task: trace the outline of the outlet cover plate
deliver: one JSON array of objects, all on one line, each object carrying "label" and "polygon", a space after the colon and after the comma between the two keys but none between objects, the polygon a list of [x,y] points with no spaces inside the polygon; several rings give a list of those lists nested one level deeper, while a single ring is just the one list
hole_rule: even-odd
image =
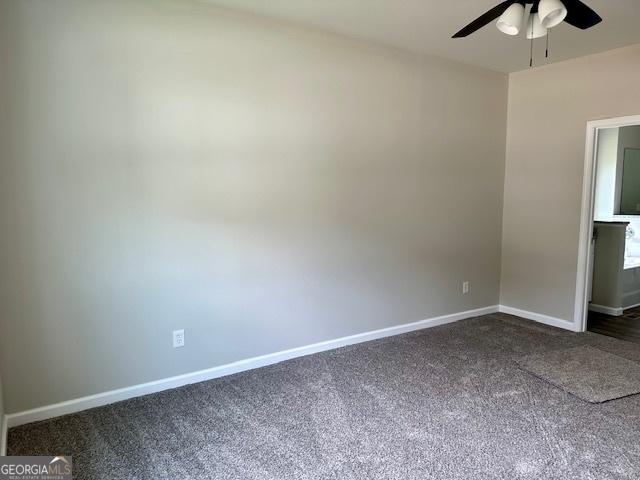
[{"label": "outlet cover plate", "polygon": [[173,348],[175,348],[184,347],[185,343],[185,334],[183,329],[179,330],[177,330],[173,331]]}]

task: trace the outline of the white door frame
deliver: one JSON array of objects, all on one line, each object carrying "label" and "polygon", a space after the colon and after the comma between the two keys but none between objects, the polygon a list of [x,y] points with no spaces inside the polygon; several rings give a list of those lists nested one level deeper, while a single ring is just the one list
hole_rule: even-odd
[{"label": "white door frame", "polygon": [[574,325],[577,331],[584,332],[587,327],[588,301],[588,280],[589,270],[588,265],[591,249],[593,232],[596,170],[596,161],[598,133],[600,129],[629,126],[640,124],[640,115],[630,116],[591,121],[587,122],[582,201],[576,287],[576,291],[574,311]]}]

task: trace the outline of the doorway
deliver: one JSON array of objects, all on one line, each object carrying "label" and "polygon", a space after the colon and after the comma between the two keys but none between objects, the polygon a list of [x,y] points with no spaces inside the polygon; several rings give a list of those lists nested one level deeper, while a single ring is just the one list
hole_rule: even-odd
[{"label": "doorway", "polygon": [[626,340],[640,342],[640,116],[633,116],[588,122],[585,161],[575,312],[575,321],[582,331],[588,330]]}]

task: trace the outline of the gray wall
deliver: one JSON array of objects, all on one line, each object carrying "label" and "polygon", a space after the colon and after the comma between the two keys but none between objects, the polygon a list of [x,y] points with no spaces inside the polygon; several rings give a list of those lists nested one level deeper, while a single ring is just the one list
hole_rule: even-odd
[{"label": "gray wall", "polygon": [[[629,174],[626,178],[627,183],[623,193],[623,176],[624,170],[625,150],[630,148],[635,149],[640,149],[640,126],[628,126],[619,129],[618,153],[618,175],[616,189],[618,207],[617,211],[624,215],[640,215],[637,210],[638,198],[638,192],[640,185],[640,176]],[[629,188],[628,182],[635,183],[636,188]],[[626,200],[629,205],[624,206],[625,200],[622,195],[627,196]],[[637,152],[632,153],[637,156]]]},{"label": "gray wall", "polygon": [[[13,412],[325,340],[494,304],[498,302],[507,89],[507,76],[432,58],[419,57],[341,37],[220,10],[199,2],[26,0],[2,3],[0,32],[4,46],[5,138],[1,180],[3,221],[10,227],[2,238],[3,276],[0,297],[0,362],[5,368],[6,409]],[[171,348],[171,330],[186,328],[186,348]],[[471,281],[471,294],[460,295],[463,280]]]},{"label": "gray wall", "polygon": [[566,320],[573,321],[586,131],[586,121],[611,117],[640,114],[640,46],[635,46],[512,74],[509,85],[509,117],[504,199],[501,304]]},{"label": "gray wall", "polygon": [[[622,188],[624,168],[625,150],[629,148],[640,149],[640,126],[625,126],[627,127],[600,129],[598,135],[596,173],[596,183],[594,207],[594,216],[596,220],[609,220],[615,215],[619,215],[621,210]],[[637,202],[631,203],[634,212],[629,211],[628,215],[635,215],[635,206]],[[632,187],[631,192],[637,192]],[[634,179],[630,177],[627,181]],[[635,180],[640,181],[640,177]]]},{"label": "gray wall", "polygon": [[610,128],[606,129],[601,129],[598,133],[596,160],[595,196],[594,201],[594,219],[606,221],[611,219],[616,212],[616,203],[619,205],[619,197],[617,202],[616,197],[617,182],[618,164],[619,128]]}]

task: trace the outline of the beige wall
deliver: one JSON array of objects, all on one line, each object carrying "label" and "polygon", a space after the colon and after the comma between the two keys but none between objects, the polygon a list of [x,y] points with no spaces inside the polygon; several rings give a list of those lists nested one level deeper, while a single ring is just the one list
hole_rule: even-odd
[{"label": "beige wall", "polygon": [[566,320],[573,321],[584,156],[587,121],[611,117],[640,114],[640,45],[517,73],[510,75],[506,171],[505,175],[501,297],[502,304]]},{"label": "beige wall", "polygon": [[[507,76],[432,58],[423,58],[331,35],[219,10],[199,2],[28,0],[2,3],[0,32],[3,48],[5,138],[0,191],[3,222],[9,226],[2,238],[3,279],[0,283],[0,362],[4,368],[6,410],[13,412],[339,337],[489,305],[498,302],[507,87]],[[186,348],[171,349],[171,330],[186,328]],[[461,282],[471,281],[471,294],[461,296]]]}]

